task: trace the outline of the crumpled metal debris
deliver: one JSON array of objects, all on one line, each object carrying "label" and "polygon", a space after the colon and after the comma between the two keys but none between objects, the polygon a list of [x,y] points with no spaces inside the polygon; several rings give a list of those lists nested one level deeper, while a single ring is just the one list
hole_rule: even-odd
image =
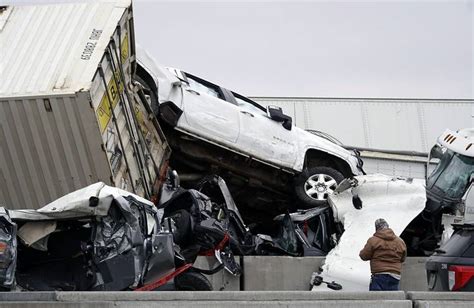
[{"label": "crumpled metal debris", "polygon": [[[340,239],[337,246],[329,252],[322,267],[322,273],[318,273],[325,281],[334,282],[342,285],[342,291],[367,291],[371,277],[369,263],[359,259],[359,252],[364,246],[369,237],[375,232],[374,221],[379,218],[385,218],[395,233],[399,236],[409,223],[425,208],[426,194],[423,180],[409,180],[377,174],[355,177],[356,181],[352,180],[352,186],[347,183],[340,183],[342,188],[328,199],[333,210],[335,221],[343,224],[345,230]],[[363,205],[358,210],[353,203],[353,195],[358,195]],[[325,284],[312,287],[313,291],[328,291]]]}]

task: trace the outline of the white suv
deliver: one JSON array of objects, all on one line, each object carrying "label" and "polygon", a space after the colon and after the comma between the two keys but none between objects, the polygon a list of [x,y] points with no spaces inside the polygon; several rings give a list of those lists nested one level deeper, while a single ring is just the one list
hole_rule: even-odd
[{"label": "white suv", "polygon": [[362,174],[362,162],[356,152],[349,151],[326,139],[301,129],[293,125],[291,117],[284,114],[280,108],[270,106],[265,108],[246,97],[180,70],[161,67],[145,54],[138,53],[137,81],[143,85],[151,98],[151,104],[161,122],[173,151],[173,155],[180,157],[179,162],[189,168],[181,177],[185,179],[197,179],[206,172],[210,172],[235,176],[250,186],[265,188],[276,193],[294,193],[302,203],[298,207],[312,207],[326,204],[327,197],[344,178]]}]

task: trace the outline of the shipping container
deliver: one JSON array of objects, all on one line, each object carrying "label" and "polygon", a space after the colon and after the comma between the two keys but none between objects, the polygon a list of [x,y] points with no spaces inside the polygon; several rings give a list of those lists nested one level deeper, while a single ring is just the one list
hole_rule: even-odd
[{"label": "shipping container", "polygon": [[281,107],[285,113],[293,118],[293,123],[300,128],[312,131],[316,133],[323,132],[330,135],[346,146],[360,150],[364,165],[364,170],[368,173],[381,173],[389,175],[418,178],[424,178],[427,167],[429,172],[436,166],[436,162],[427,165],[428,152],[435,143],[438,136],[447,128],[455,130],[467,127],[474,127],[474,99],[404,99],[382,98],[334,98],[312,97],[253,97],[254,100],[264,106],[273,105]]},{"label": "shipping container", "polygon": [[159,126],[149,107],[149,101],[140,88],[132,80],[136,65],[132,6],[130,0],[26,6],[8,6],[0,9],[0,205],[11,209],[22,208],[36,209],[63,195],[95,182],[101,181],[148,198],[156,197],[169,155],[169,148]]},{"label": "shipping container", "polygon": [[447,128],[454,130],[470,127],[474,127],[474,99],[413,99],[373,98],[333,98],[311,97],[253,97],[255,101],[264,106],[273,105],[282,107],[283,111],[293,118],[293,123],[302,129],[322,131],[335,137],[344,144],[350,146],[387,151],[411,151],[423,153],[428,153],[439,135]]}]

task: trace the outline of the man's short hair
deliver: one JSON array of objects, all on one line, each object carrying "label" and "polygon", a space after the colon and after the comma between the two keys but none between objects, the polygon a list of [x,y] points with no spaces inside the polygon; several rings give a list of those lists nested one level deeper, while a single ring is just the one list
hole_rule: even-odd
[{"label": "man's short hair", "polygon": [[375,221],[375,227],[376,231],[384,229],[389,228],[389,226],[385,219],[381,218],[380,218]]}]

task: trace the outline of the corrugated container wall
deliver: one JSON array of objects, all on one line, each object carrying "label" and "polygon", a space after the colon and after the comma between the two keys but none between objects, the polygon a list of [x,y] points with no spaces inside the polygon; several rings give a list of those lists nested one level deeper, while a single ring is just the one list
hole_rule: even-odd
[{"label": "corrugated container wall", "polygon": [[[256,97],[252,98],[263,106],[274,105],[281,107],[285,113],[291,116],[295,125],[303,129],[322,131],[334,137],[343,144],[367,150],[361,151],[364,162],[364,168],[367,173],[381,173],[390,175],[420,178],[424,178],[425,174],[427,153],[436,142],[437,138],[446,128],[457,129],[469,127],[474,127],[474,100],[395,99],[331,98]],[[430,165],[428,173],[433,169]]]},{"label": "corrugated container wall", "polygon": [[[83,103],[89,100],[87,92],[79,95],[66,95],[4,100],[0,99],[0,141],[1,146],[0,157],[0,203],[9,208],[38,208],[63,195],[72,191],[101,180],[110,183],[109,179],[100,177],[109,173],[109,168],[100,157],[104,155],[101,149],[101,141],[92,122],[96,118],[90,117],[90,107]],[[45,109],[45,100],[47,100],[50,108]],[[58,112],[52,112],[47,110],[54,110]]]},{"label": "corrugated container wall", "polygon": [[394,151],[405,151],[428,152],[434,144],[438,136],[447,128],[455,130],[468,127],[474,127],[474,100],[445,100],[405,99],[319,98],[255,97],[254,100],[264,106],[271,105],[280,106],[286,114],[292,116],[294,124],[301,128],[322,131],[335,137],[344,144],[357,147]]}]

